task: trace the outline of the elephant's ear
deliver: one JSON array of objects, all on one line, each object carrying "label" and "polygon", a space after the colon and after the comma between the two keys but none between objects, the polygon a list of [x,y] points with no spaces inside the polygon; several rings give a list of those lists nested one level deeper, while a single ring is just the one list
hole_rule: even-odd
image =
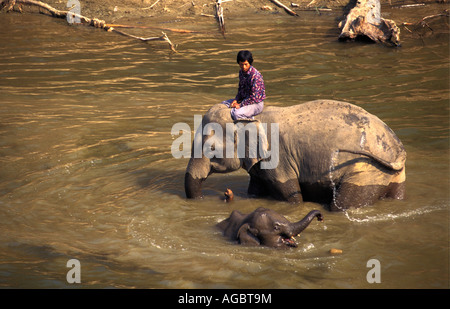
[{"label": "elephant's ear", "polygon": [[[245,169],[249,172],[253,166],[262,160],[262,159],[267,157],[268,143],[266,130],[262,124],[258,121],[253,121],[251,122],[240,122],[245,126],[238,127],[238,130],[243,128],[252,130],[252,128],[255,128],[257,133],[256,140],[254,135],[250,138],[251,134],[246,135],[245,148],[245,156],[242,160],[242,164]],[[238,136],[236,140],[244,136],[241,134],[237,134]],[[251,138],[253,140],[247,140]]]},{"label": "elephant's ear", "polygon": [[237,238],[240,244],[247,245],[256,246],[260,245],[260,242],[256,235],[258,234],[258,230],[250,227],[251,226],[247,223],[243,225],[242,225],[238,231],[237,236]]}]

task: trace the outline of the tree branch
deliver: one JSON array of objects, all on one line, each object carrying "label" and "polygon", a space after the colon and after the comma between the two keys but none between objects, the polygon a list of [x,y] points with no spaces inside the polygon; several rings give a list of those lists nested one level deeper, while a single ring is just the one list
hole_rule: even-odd
[{"label": "tree branch", "polygon": [[111,25],[102,20],[95,18],[89,18],[85,16],[69,11],[64,11],[58,10],[47,4],[43,2],[34,0],[5,0],[0,3],[0,9],[6,8],[7,11],[11,11],[14,7],[15,4],[24,4],[38,7],[43,9],[47,11],[54,17],[59,18],[63,18],[67,19],[67,16],[72,17],[72,19],[79,19],[81,23],[83,23],[96,28],[104,29],[105,31],[114,32],[118,34],[145,42],[154,41],[164,41],[168,43],[171,50],[176,52],[175,46],[170,40],[167,35],[163,32],[162,36],[158,37],[152,37],[146,38],[140,37],[120,31],[116,29]]}]

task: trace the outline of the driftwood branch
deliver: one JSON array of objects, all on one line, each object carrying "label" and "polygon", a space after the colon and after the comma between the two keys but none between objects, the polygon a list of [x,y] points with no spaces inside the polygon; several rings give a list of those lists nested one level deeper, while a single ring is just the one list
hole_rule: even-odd
[{"label": "driftwood branch", "polygon": [[114,32],[118,34],[145,42],[154,41],[164,41],[168,43],[171,50],[176,52],[175,46],[170,40],[164,32],[162,32],[162,36],[156,37],[150,37],[146,38],[140,37],[126,33],[116,29],[111,25],[102,20],[95,18],[89,18],[85,16],[75,13],[71,11],[63,11],[56,9],[49,5],[43,2],[34,0],[5,0],[0,3],[0,9],[6,8],[7,11],[11,11],[16,4],[20,5],[24,4],[38,7],[47,11],[54,17],[74,20],[78,20],[82,23],[97,28],[104,29],[105,31]]},{"label": "driftwood branch", "polygon": [[298,14],[289,8],[288,7],[277,0],[269,0],[273,3],[278,6],[282,8],[289,14],[293,16],[298,16]]}]

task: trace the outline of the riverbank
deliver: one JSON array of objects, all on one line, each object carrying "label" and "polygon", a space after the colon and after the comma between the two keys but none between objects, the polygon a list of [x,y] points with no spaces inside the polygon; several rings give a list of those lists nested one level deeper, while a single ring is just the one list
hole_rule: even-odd
[{"label": "riverbank", "polygon": [[[178,19],[186,19],[195,24],[198,20],[198,18],[203,19],[209,17],[214,17],[215,11],[215,0],[80,0],[81,8],[81,14],[88,17],[102,19],[109,23],[119,23],[125,21],[130,22],[137,21],[140,23],[146,23],[151,21],[151,19],[165,20]],[[244,18],[250,15],[266,16],[284,14],[288,17],[292,17],[286,13],[284,9],[279,7],[270,0],[223,0],[222,6],[224,11],[225,22],[228,17],[240,17]],[[343,16],[348,9],[354,6],[355,0],[281,0],[280,2],[287,6],[292,10],[300,15],[305,11],[332,11],[342,13]],[[382,7],[382,12],[384,6],[419,5],[428,3],[447,2],[447,0],[424,0],[419,3],[415,0],[380,0]],[[67,3],[71,0],[42,0],[46,3],[59,10],[67,10]]]},{"label": "riverbank", "polygon": [[[215,14],[215,0],[78,0],[45,0],[41,2],[52,7],[52,13],[57,15],[69,10],[87,17],[87,22],[102,27],[106,25],[105,29],[140,40],[148,40],[149,36],[148,29],[156,29],[169,32],[170,39],[165,33],[152,34],[151,40],[160,40],[168,42],[172,50],[176,51],[177,41],[171,42],[172,35],[177,32],[187,33],[198,32],[219,32],[219,24]],[[264,20],[277,19],[284,19],[297,20],[310,23],[316,19],[311,16],[327,14],[333,16],[336,30],[338,24],[355,5],[355,0],[299,0],[295,2],[284,0],[286,9],[276,6],[282,1],[272,0],[222,0],[223,15],[225,22],[224,34],[229,32],[228,21]],[[426,0],[416,3],[417,0],[380,0],[381,6],[381,16],[394,21],[400,29],[402,39],[405,30],[408,36],[420,38],[443,33],[448,35],[448,9],[447,0]],[[24,13],[50,13],[36,5],[23,5],[15,4],[15,10]],[[402,13],[396,14],[392,10],[400,12],[404,9],[413,10],[417,16],[414,20],[406,19]],[[8,11],[4,9],[2,13]]]}]

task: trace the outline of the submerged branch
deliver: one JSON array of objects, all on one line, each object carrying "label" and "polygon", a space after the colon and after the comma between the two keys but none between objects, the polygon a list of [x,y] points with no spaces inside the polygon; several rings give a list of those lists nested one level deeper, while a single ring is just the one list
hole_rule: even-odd
[{"label": "submerged branch", "polygon": [[403,22],[400,26],[414,36],[422,39],[427,36],[441,33],[448,33],[449,25],[448,21],[449,15],[449,10],[447,9],[442,12],[442,13],[426,16],[415,22]]},{"label": "submerged branch", "polygon": [[449,10],[444,10],[444,12],[439,14],[431,15],[423,17],[421,20],[414,23],[408,22],[404,22],[400,25],[405,26],[410,26],[414,25],[418,26],[420,25],[429,27],[432,30],[430,26],[428,25],[426,21],[430,19],[434,19],[440,17],[449,17]]}]

